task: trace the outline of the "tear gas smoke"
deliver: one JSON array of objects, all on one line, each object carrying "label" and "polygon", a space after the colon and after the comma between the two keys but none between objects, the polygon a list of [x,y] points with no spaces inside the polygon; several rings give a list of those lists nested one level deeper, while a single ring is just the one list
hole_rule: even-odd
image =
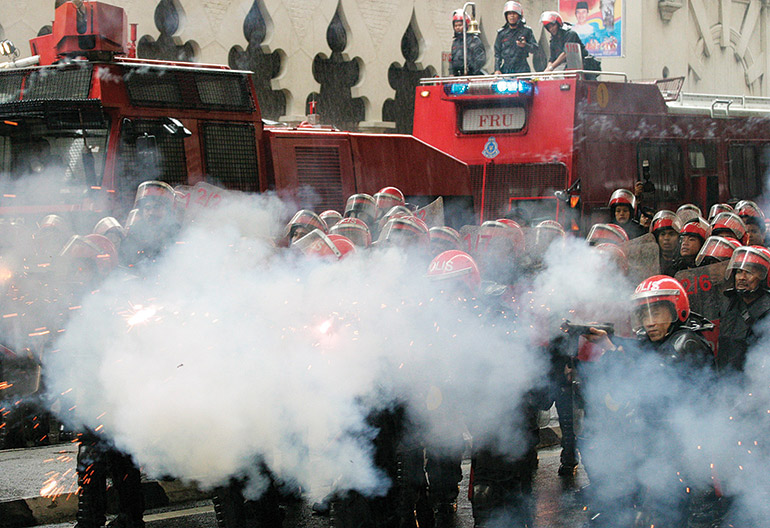
[{"label": "tear gas smoke", "polygon": [[515,335],[503,324],[493,326],[484,310],[461,308],[443,299],[423,277],[426,269],[410,267],[413,261],[401,251],[378,251],[331,263],[303,260],[289,250],[277,250],[264,236],[281,227],[268,221],[282,205],[272,198],[250,197],[207,213],[196,221],[152,268],[152,279],[111,276],[96,294],[87,297],[45,363],[50,393],[61,399],[67,421],[99,432],[136,458],[150,476],[168,474],[214,486],[236,475],[250,475],[258,484],[257,461],[264,461],[277,476],[317,498],[333,486],[381,495],[390,485],[373,464],[371,440],[376,432],[365,421],[368,412],[406,402],[416,424],[433,445],[453,444],[467,423],[478,441],[493,434],[505,441],[512,452],[519,448],[510,435],[521,396],[538,382],[544,359],[530,347],[530,331]]},{"label": "tear gas smoke", "polygon": [[[312,498],[325,494],[331,487],[382,495],[389,487],[388,479],[373,465],[371,440],[376,432],[365,420],[370,411],[406,402],[421,436],[438,447],[453,447],[459,433],[471,432],[475,444],[491,441],[517,455],[516,408],[525,392],[542,386],[548,360],[538,346],[554,335],[563,318],[617,322],[628,318],[630,284],[600,254],[574,239],[552,246],[545,256],[543,269],[518,291],[518,305],[506,321],[493,317],[479,302],[453,303],[436,292],[406,255],[397,251],[371,251],[334,263],[307,260],[273,246],[269,238],[281,230],[274,219],[285,216],[286,206],[274,197],[242,197],[197,218],[143,279],[115,273],[93,294],[85,297],[45,363],[49,392],[70,424],[90,428],[132,455],[149,475],[173,475],[212,487],[234,476],[250,476],[250,493],[257,496],[264,485],[257,466],[263,461],[280,479],[300,486]],[[768,451],[765,445],[770,417],[770,392],[767,381],[768,343],[761,340],[749,355],[746,380],[717,379],[705,372],[677,370],[654,356],[637,356],[585,365],[586,437],[581,449],[595,496],[622,506],[624,495],[645,488],[664,506],[677,509],[671,490],[683,487],[701,495],[714,484],[733,498],[731,519],[748,519],[759,527],[766,518]]]}]

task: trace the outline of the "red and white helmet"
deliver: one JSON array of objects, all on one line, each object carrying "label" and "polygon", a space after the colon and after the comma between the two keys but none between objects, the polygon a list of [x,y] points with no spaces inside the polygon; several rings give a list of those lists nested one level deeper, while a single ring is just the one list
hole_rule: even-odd
[{"label": "red and white helmet", "polygon": [[351,217],[342,219],[330,229],[330,234],[335,234],[344,236],[351,240],[355,245],[364,248],[371,246],[372,239],[369,227],[360,219]]},{"label": "red and white helmet", "polygon": [[96,257],[100,272],[105,274],[110,272],[117,266],[119,261],[116,247],[110,239],[102,235],[92,233],[84,236],[84,238],[99,249],[100,253]]},{"label": "red and white helmet", "polygon": [[525,247],[525,238],[524,233],[519,224],[512,220],[503,218],[492,221],[486,221],[481,224],[479,232],[479,236],[484,237],[502,237],[509,238],[513,243],[513,247],[517,254],[524,251]]},{"label": "red and white helmet", "polygon": [[667,303],[671,310],[674,318],[671,322],[685,322],[690,314],[690,305],[688,297],[684,288],[677,280],[669,276],[663,275],[656,275],[646,279],[639,284],[631,298],[635,305],[635,311],[648,309],[652,305],[658,303]]},{"label": "red and white helmet", "polygon": [[552,11],[546,11],[541,14],[540,20],[543,26],[547,26],[552,23],[556,23],[560,29],[563,25],[563,20],[561,16],[558,12]]},{"label": "red and white helmet", "polygon": [[319,229],[315,229],[293,243],[291,247],[297,249],[307,256],[326,258],[339,260],[355,250],[351,241],[340,235],[328,235]]},{"label": "red and white helmet", "polygon": [[434,255],[437,255],[445,251],[459,249],[461,240],[460,235],[455,229],[447,226],[437,226],[429,228],[429,237],[431,250]]},{"label": "red and white helmet", "polygon": [[347,200],[343,217],[351,217],[358,218],[364,221],[367,225],[371,225],[375,218],[376,218],[377,210],[375,199],[370,195],[363,193],[359,193],[350,196]]},{"label": "red and white helmet", "polygon": [[761,218],[763,222],[765,217],[763,212],[756,203],[750,200],[741,200],[735,205],[734,212],[741,217],[752,217]]},{"label": "red and white helmet", "polygon": [[725,272],[725,278],[730,279],[735,271],[740,270],[745,270],[757,275],[766,287],[770,286],[770,255],[765,249],[758,246],[742,246],[734,250]]},{"label": "red and white helmet", "polygon": [[700,216],[689,221],[683,225],[680,231],[680,236],[685,235],[689,235],[699,237],[702,244],[711,235],[711,227],[707,221]]},{"label": "red and white helmet", "polygon": [[69,232],[71,231],[68,224],[61,216],[55,214],[51,214],[42,218],[38,225],[39,230],[52,229],[63,232]]},{"label": "red and white helmet", "polygon": [[100,275],[105,276],[115,268],[118,262],[117,253],[115,247],[110,240],[101,235],[90,234],[86,236],[73,235],[69,240],[60,253],[60,257],[73,261],[88,261],[92,263],[93,267]]},{"label": "red and white helmet", "polygon": [[389,219],[382,229],[378,238],[378,244],[386,243],[405,246],[406,245],[414,245],[426,247],[429,245],[429,236],[427,226],[420,220],[413,216],[394,216]]},{"label": "red and white helmet", "polygon": [[348,238],[342,235],[336,234],[329,234],[327,236],[341,253],[340,260],[356,252],[356,247],[354,243]]},{"label": "red and white helmet", "polygon": [[712,234],[724,236],[731,236],[742,242],[742,244],[746,244],[748,240],[748,235],[746,226],[743,220],[737,214],[730,212],[722,212],[717,215],[712,222]]},{"label": "red and white helmet", "polygon": [[765,219],[765,214],[756,203],[750,200],[742,200],[736,204],[735,209],[736,214],[738,214],[746,225],[750,223],[758,226],[763,234],[766,230]]},{"label": "red and white helmet", "polygon": [[405,204],[405,199],[403,193],[398,188],[390,186],[391,187],[384,187],[374,194],[374,197],[379,216],[390,210],[392,207]]},{"label": "red and white helmet", "polygon": [[615,224],[603,224],[602,223],[593,225],[586,238],[586,241],[593,246],[603,243],[610,243],[619,245],[629,241],[629,237],[623,228]]},{"label": "red and white helmet", "polygon": [[470,16],[464,13],[462,9],[458,9],[453,11],[452,18],[452,24],[457,21],[464,21],[465,27],[467,27],[470,22]]},{"label": "red and white helmet", "polygon": [[619,245],[612,243],[605,243],[596,244],[593,248],[601,253],[607,255],[617,266],[624,274],[628,272],[628,261],[626,253],[621,248]]},{"label": "red and white helmet", "polygon": [[734,212],[733,207],[728,204],[722,203],[718,203],[713,205],[710,209],[708,220],[711,225],[714,219],[719,213],[724,212]]},{"label": "red and white helmet", "polygon": [[617,189],[612,194],[609,201],[608,206],[614,214],[614,208],[618,205],[626,205],[630,207],[632,215],[635,213],[637,201],[636,196],[630,190],[624,189]]},{"label": "red and white helmet", "polygon": [[445,283],[460,284],[468,289],[471,294],[475,293],[478,289],[481,281],[480,273],[477,265],[474,259],[468,254],[459,250],[448,250],[440,254],[433,259],[429,265],[427,276],[432,281]]},{"label": "red and white helmet", "polygon": [[108,233],[115,233],[119,234],[120,238],[124,238],[126,233],[124,229],[116,218],[109,216],[111,217],[105,217],[98,221],[94,227],[92,233],[100,235],[105,235]]},{"label": "red and white helmet", "polygon": [[717,236],[710,236],[704,243],[696,257],[695,262],[697,266],[710,263],[718,262],[730,259],[735,249],[741,247],[741,243],[737,240],[732,238]]},{"label": "red and white helmet", "polygon": [[342,219],[342,214],[335,210],[324,210],[319,216],[324,222],[327,228],[326,231],[328,232],[330,228]]},{"label": "red and white helmet", "polygon": [[680,221],[675,212],[668,210],[661,210],[655,214],[650,224],[650,232],[656,236],[661,232],[670,228],[679,234],[681,227]]},{"label": "red and white helmet", "polygon": [[176,199],[176,193],[173,188],[169,184],[162,181],[153,180],[143,182],[138,186],[134,203],[134,207],[138,208],[143,201],[150,199],[160,201],[170,209],[173,209]]},{"label": "red and white helmet", "polygon": [[564,239],[566,236],[564,229],[556,220],[543,220],[535,226],[535,244],[541,247],[549,245],[556,239]]},{"label": "red and white helmet", "polygon": [[301,228],[309,232],[316,229],[326,232],[326,225],[318,215],[312,211],[305,209],[303,209],[296,212],[295,214],[286,226],[285,235],[290,238],[293,237],[296,230]]},{"label": "red and white helmet", "polygon": [[699,207],[691,203],[687,203],[682,205],[677,209],[676,214],[682,227],[686,223],[694,219],[703,216]]},{"label": "red and white helmet", "polygon": [[508,12],[513,12],[518,13],[520,17],[523,17],[523,10],[520,2],[510,0],[504,3],[503,12],[504,17],[506,17]]}]

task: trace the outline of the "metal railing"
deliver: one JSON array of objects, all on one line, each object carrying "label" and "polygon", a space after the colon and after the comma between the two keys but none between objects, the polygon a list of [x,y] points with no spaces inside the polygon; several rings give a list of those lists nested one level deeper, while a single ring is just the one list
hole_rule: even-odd
[{"label": "metal railing", "polygon": [[448,83],[452,83],[476,81],[491,81],[505,79],[543,80],[577,78],[582,79],[587,75],[592,75],[600,77],[603,81],[607,77],[614,82],[629,82],[627,74],[622,72],[607,72],[584,70],[563,70],[565,71],[547,72],[535,72],[515,74],[499,74],[467,76],[440,77],[424,78],[420,80],[420,85],[432,85]]},{"label": "metal railing", "polygon": [[743,115],[755,115],[770,114],[770,97],[737,95],[691,93],[681,92],[676,100],[668,102],[669,108],[673,111],[678,111],[684,113],[708,113],[712,118],[719,117],[731,117]]}]

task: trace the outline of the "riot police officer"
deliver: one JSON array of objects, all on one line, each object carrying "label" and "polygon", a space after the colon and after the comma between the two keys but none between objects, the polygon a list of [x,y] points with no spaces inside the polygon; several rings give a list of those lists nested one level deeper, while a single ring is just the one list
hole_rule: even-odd
[{"label": "riot police officer", "polygon": [[[484,73],[482,70],[486,61],[486,52],[483,43],[477,34],[467,32],[470,19],[467,14],[465,14],[461,8],[453,12],[452,21],[454,32],[454,36],[451,48],[451,67],[452,75],[456,76],[471,75],[480,75]],[[401,202],[403,205],[403,197]]]},{"label": "riot police officer", "polygon": [[495,73],[527,73],[531,71],[527,58],[529,54],[533,54],[538,48],[533,32],[525,23],[521,3],[514,1],[508,1],[504,4],[503,13],[506,22],[498,31],[494,45],[495,59]]}]

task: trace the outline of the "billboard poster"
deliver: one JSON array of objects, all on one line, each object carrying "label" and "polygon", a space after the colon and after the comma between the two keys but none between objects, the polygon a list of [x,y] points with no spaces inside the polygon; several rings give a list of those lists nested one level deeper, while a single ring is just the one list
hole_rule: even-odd
[{"label": "billboard poster", "polygon": [[589,53],[596,57],[622,57],[622,10],[624,0],[559,0],[559,13],[564,21],[572,25],[572,29],[577,32]]}]

